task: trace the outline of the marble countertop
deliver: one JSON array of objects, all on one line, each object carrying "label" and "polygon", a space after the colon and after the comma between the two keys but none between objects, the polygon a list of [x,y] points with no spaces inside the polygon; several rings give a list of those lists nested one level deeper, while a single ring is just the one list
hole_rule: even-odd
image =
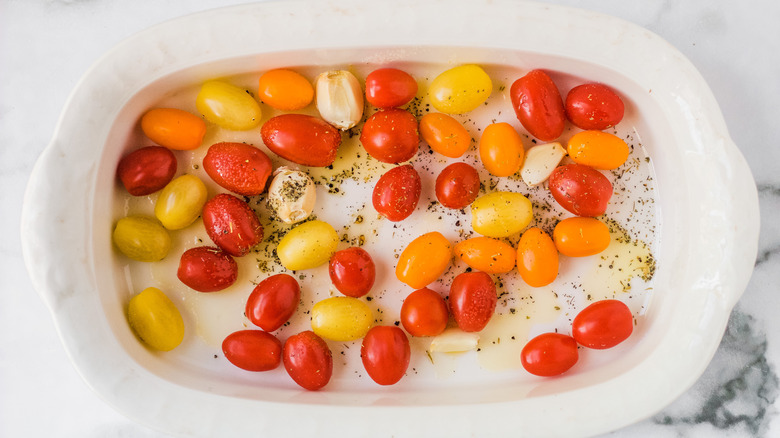
[{"label": "marble countertop", "polygon": [[[88,388],[68,359],[45,305],[34,291],[23,264],[18,234],[24,189],[35,160],[48,143],[67,98],[81,76],[105,52],[126,37],[151,25],[193,12],[241,2],[226,0],[161,1],[13,0],[0,2],[0,131],[4,140],[0,150],[0,184],[2,188],[0,229],[9,230],[10,239],[0,239],[0,277],[4,281],[0,298],[0,437],[166,437],[116,413]],[[780,108],[775,101],[780,94],[780,30],[775,22],[780,15],[780,3],[764,0],[749,3],[719,0],[625,2],[621,0],[547,0],[552,3],[574,6],[622,17],[659,34],[690,58],[710,85],[722,109],[731,134],[748,161],[759,189],[762,227],[756,269],[746,291],[732,313],[730,323],[712,363],[698,382],[674,403],[650,419],[606,435],[612,437],[780,437],[777,366],[780,361],[780,294],[776,293],[780,277],[780,185],[780,150],[774,143],[780,136]]]}]

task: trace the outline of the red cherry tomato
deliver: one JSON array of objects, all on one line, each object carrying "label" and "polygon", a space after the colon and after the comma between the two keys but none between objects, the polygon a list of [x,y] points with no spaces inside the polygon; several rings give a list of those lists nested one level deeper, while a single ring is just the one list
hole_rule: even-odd
[{"label": "red cherry tomato", "polygon": [[553,141],[561,135],[565,127],[565,112],[563,102],[557,87],[550,77],[543,70],[533,70],[513,83],[510,89],[510,97],[518,119],[528,132],[533,136],[544,141]]},{"label": "red cherry tomato", "polygon": [[329,276],[335,287],[342,293],[347,296],[357,298],[365,295],[369,292],[375,281],[375,265],[369,253],[361,248],[356,247],[353,247],[338,251],[331,257],[329,264]]},{"label": "red cherry tomato", "polygon": [[412,165],[404,165],[393,168],[380,177],[373,191],[372,200],[373,205],[377,212],[391,221],[396,222],[404,220],[413,213],[419,201],[421,193],[421,178]]},{"label": "red cherry tomato", "polygon": [[616,125],[622,120],[624,113],[624,105],[620,97],[610,88],[601,84],[590,83],[577,86],[570,90],[566,97],[565,108],[567,118],[576,126],[584,130],[603,130]]},{"label": "red cherry tomato", "polygon": [[289,337],[283,346],[283,361],[286,371],[297,384],[306,389],[314,391],[322,388],[328,383],[332,375],[333,365],[332,354],[326,342],[312,331],[305,331]]},{"label": "red cherry tomato", "polygon": [[203,160],[203,167],[207,174],[220,186],[239,195],[250,196],[258,195],[264,191],[267,180],[272,171],[272,165],[270,160],[264,152],[257,148],[248,144],[223,142],[212,145],[208,150]]},{"label": "red cherry tomato", "polygon": [[557,333],[546,333],[537,336],[529,341],[522,350],[521,355],[521,362],[526,371],[534,375],[546,377],[559,375],[565,372],[575,365],[578,360],[578,354],[577,343],[572,337]]},{"label": "red cherry tomato", "polygon": [[458,326],[465,332],[479,332],[485,327],[492,317],[497,304],[497,295],[495,285],[491,277],[483,272],[465,272],[455,277],[451,286],[449,297],[450,309]]},{"label": "red cherry tomato", "polygon": [[609,201],[612,195],[613,189],[612,184],[602,173],[588,166],[577,164],[570,164],[557,167],[550,176],[548,182],[550,191],[554,199],[566,210],[578,216],[589,217],[599,216],[605,213]]},{"label": "red cherry tomato", "polygon": [[420,143],[417,119],[409,112],[403,109],[393,108],[374,113],[366,120],[361,133],[360,140],[367,152],[374,158],[382,162],[395,164],[410,160],[417,153]]},{"label": "red cherry tomato", "polygon": [[334,162],[342,139],[340,131],[321,119],[316,117],[300,114],[283,114],[270,119],[261,127],[261,134],[264,144],[273,152],[283,158],[301,165],[320,167],[328,166]]},{"label": "red cherry tomato", "polygon": [[231,363],[240,368],[249,371],[268,371],[277,368],[281,361],[282,344],[276,337],[269,333],[257,330],[243,330],[232,333],[225,338],[222,344],[222,349],[225,356]]},{"label": "red cherry tomato", "polygon": [[263,228],[257,216],[247,203],[234,196],[222,193],[207,202],[204,206],[202,212],[203,223],[208,235],[215,244],[227,253],[235,257],[240,257],[245,255],[263,239]]},{"label": "red cherry tomato", "polygon": [[217,247],[203,247],[190,248],[182,254],[177,273],[178,278],[187,286],[199,292],[212,292],[222,290],[233,284],[237,278],[238,269],[235,260],[228,254]]},{"label": "red cherry tomato", "polygon": [[628,338],[632,334],[634,324],[631,312],[627,305],[617,300],[602,300],[594,303],[582,310],[574,319],[572,327],[573,337],[579,344],[589,348],[598,349],[606,349],[614,347]]},{"label": "red cherry tomato", "polygon": [[172,180],[177,168],[177,161],[174,155],[169,149],[159,146],[149,146],[137,150],[122,158],[119,163],[117,170],[117,174],[127,191],[134,196],[141,196],[148,195],[162,189]]},{"label": "red cherry tomato", "polygon": [[460,162],[451,164],[442,170],[436,180],[435,187],[435,193],[438,201],[444,206],[451,209],[461,209],[471,204],[477,197],[479,193],[480,183],[479,175],[474,167],[465,163]]},{"label": "red cherry tomato", "polygon": [[448,320],[448,310],[445,302],[439,293],[427,288],[423,288],[410,293],[403,302],[400,313],[401,322],[405,330],[413,336],[435,336],[440,334],[445,330]]},{"label": "red cherry tomato", "polygon": [[397,383],[404,375],[410,362],[411,350],[407,336],[400,328],[393,326],[375,326],[369,330],[362,341],[361,350],[361,357],[364,367],[371,378],[380,385],[391,385]]},{"label": "red cherry tomato", "polygon": [[268,332],[276,330],[289,320],[297,308],[300,300],[300,286],[293,276],[285,274],[276,274],[265,279],[258,284],[247,299],[245,313],[248,319],[255,325]]},{"label": "red cherry tomato", "polygon": [[371,72],[366,78],[366,99],[370,104],[380,108],[391,108],[401,106],[412,100],[417,93],[418,85],[414,78],[410,75],[402,70],[391,68],[383,68]]}]

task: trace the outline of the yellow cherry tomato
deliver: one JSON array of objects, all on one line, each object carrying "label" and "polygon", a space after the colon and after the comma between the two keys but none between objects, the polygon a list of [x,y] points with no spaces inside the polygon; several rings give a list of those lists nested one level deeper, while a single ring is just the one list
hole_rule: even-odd
[{"label": "yellow cherry tomato", "polygon": [[311,324],[313,332],[321,337],[335,341],[344,342],[363,338],[373,324],[373,313],[366,303],[356,298],[338,296],[325,299],[315,304],[311,310]]},{"label": "yellow cherry tomato", "polygon": [[546,233],[539,228],[533,227],[524,232],[518,244],[517,255],[517,269],[522,279],[529,285],[533,287],[538,287],[545,286],[553,282],[558,275],[559,267],[559,258],[558,251],[552,238]]},{"label": "yellow cherry tomato", "polygon": [[421,289],[439,278],[446,270],[452,260],[452,249],[449,241],[439,232],[429,232],[418,237],[408,244],[400,256],[396,268],[396,275],[399,280],[415,289]]},{"label": "yellow cherry tomato", "polygon": [[339,240],[337,233],[331,225],[323,221],[313,220],[297,226],[291,230],[282,238],[277,247],[277,254],[283,266],[290,270],[303,270],[313,268],[328,262],[335,251]]},{"label": "yellow cherry tomato", "polygon": [[561,220],[554,229],[553,236],[556,247],[561,254],[572,257],[581,257],[593,255],[600,253],[608,247],[611,239],[608,227],[602,222],[597,219],[588,217],[574,217]]},{"label": "yellow cherry tomato", "polygon": [[152,262],[159,261],[166,257],[171,247],[171,239],[166,229],[153,219],[141,216],[129,216],[118,220],[113,233],[113,240],[118,249],[128,257],[134,260],[144,262]]},{"label": "yellow cherry tomato", "polygon": [[433,80],[428,91],[431,103],[438,111],[448,114],[463,114],[475,109],[485,102],[492,92],[492,82],[489,76],[480,66],[473,65],[463,65],[444,71]]},{"label": "yellow cherry tomato", "polygon": [[525,152],[521,137],[513,127],[507,123],[494,123],[487,126],[484,130],[480,139],[479,146],[479,155],[484,167],[494,176],[503,177],[512,175],[520,169],[523,163]]},{"label": "yellow cherry tomato", "polygon": [[474,237],[458,243],[454,249],[456,256],[462,260],[469,266],[477,270],[492,274],[505,273],[510,271],[515,268],[516,251],[511,245],[503,241],[487,237]]},{"label": "yellow cherry tomato", "polygon": [[475,231],[483,236],[500,238],[510,236],[523,230],[533,220],[532,204],[526,197],[519,193],[501,191],[497,191],[479,197],[471,204],[472,226]]},{"label": "yellow cherry tomato", "polygon": [[222,81],[214,80],[203,84],[196,98],[196,106],[199,112],[209,121],[221,127],[232,130],[247,130],[258,126],[261,121],[262,112],[259,103],[244,89]]},{"label": "yellow cherry tomato", "polygon": [[628,145],[620,138],[612,134],[600,131],[592,130],[577,133],[567,142],[567,151],[572,160],[579,164],[586,165],[597,169],[608,170],[614,169],[622,165],[627,160],[630,151]]},{"label": "yellow cherry tomato", "polygon": [[155,215],[165,228],[172,230],[182,229],[193,223],[200,215],[208,195],[206,187],[200,179],[193,175],[185,174],[173,180],[162,189],[155,205]]},{"label": "yellow cherry tomato", "polygon": [[314,89],[311,83],[302,75],[294,71],[286,69],[275,69],[267,72],[262,75],[259,80],[259,97],[261,101],[274,108],[285,111],[292,111],[304,108],[310,104],[314,97]]},{"label": "yellow cherry tomato", "polygon": [[424,141],[436,152],[450,158],[458,158],[464,154],[470,147],[472,140],[471,136],[464,126],[460,122],[448,115],[440,113],[427,113],[421,119],[419,123],[419,131]]},{"label": "yellow cherry tomato", "polygon": [[127,316],[130,327],[142,341],[154,349],[162,351],[170,351],[179,345],[183,340],[185,328],[182,317],[175,305],[161,290],[150,286],[131,299],[128,305]]},{"label": "yellow cherry tomato", "polygon": [[200,117],[179,109],[171,108],[156,108],[145,113],[141,120],[141,126],[144,133],[149,139],[160,145],[170,149],[183,150],[191,150],[199,147],[206,132],[206,124]]}]

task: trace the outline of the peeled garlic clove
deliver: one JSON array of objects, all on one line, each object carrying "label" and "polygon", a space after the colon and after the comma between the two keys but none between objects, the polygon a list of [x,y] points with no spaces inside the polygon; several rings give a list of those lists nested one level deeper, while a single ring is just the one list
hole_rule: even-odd
[{"label": "peeled garlic clove", "polygon": [[551,143],[533,146],[527,150],[525,160],[521,169],[521,177],[526,184],[530,186],[538,185],[547,180],[553,171],[567,153],[558,141]]},{"label": "peeled garlic clove", "polygon": [[301,171],[282,166],[276,170],[268,190],[268,205],[275,213],[278,219],[287,224],[294,224],[302,221],[310,215],[314,207],[316,199],[315,185],[309,176]]},{"label": "peeled garlic clove", "polygon": [[469,351],[474,349],[478,346],[479,336],[477,333],[466,332],[458,328],[449,328],[432,339],[429,349],[430,352],[441,352],[452,353]]},{"label": "peeled garlic clove", "polygon": [[361,121],[363,113],[364,104],[362,88],[357,78],[350,72],[343,70],[323,72],[315,79],[316,97],[316,105],[322,118],[333,126],[342,130],[350,129]]}]

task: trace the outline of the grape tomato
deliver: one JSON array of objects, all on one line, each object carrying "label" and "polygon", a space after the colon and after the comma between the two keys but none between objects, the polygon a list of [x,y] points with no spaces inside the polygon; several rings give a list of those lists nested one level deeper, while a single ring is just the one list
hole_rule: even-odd
[{"label": "grape tomato", "polygon": [[475,237],[463,241],[456,244],[454,249],[456,256],[462,260],[469,266],[474,269],[492,274],[505,273],[509,272],[515,268],[516,252],[512,245],[500,240],[487,237]]},{"label": "grape tomato", "polygon": [[492,175],[500,177],[507,177],[519,171],[523,163],[525,150],[520,136],[514,128],[508,123],[492,123],[485,128],[479,142],[479,154],[482,164]]},{"label": "grape tomato", "polygon": [[614,300],[602,300],[591,304],[577,314],[572,323],[572,336],[579,344],[592,349],[606,349],[614,347],[627,339],[633,331],[634,323],[632,314],[627,305],[620,301]]},{"label": "grape tomato", "polygon": [[411,293],[405,298],[401,307],[400,314],[401,322],[405,330],[412,336],[436,336],[442,333],[446,329],[449,315],[446,303],[440,294],[426,287],[415,291]]},{"label": "grape tomato", "polygon": [[329,265],[329,275],[332,282],[337,289],[346,296],[358,298],[367,294],[371,289],[374,283],[376,276],[376,269],[372,258],[368,252],[361,248],[357,247],[353,247],[338,251],[330,258]]},{"label": "grape tomato", "polygon": [[533,70],[514,82],[510,89],[510,96],[517,118],[526,130],[533,136],[543,141],[550,142],[561,136],[565,127],[565,114],[564,105],[558,89],[548,74],[541,70]]},{"label": "grape tomato", "polygon": [[290,377],[299,385],[305,389],[315,391],[320,389],[327,385],[331,378],[333,371],[333,360],[331,351],[326,342],[312,331],[304,331],[288,338],[284,343],[282,357],[285,369]]},{"label": "grape tomato", "polygon": [[577,347],[577,343],[572,337],[557,333],[544,333],[530,340],[523,348],[521,354],[521,362],[526,371],[537,376],[548,377],[560,375],[572,368],[579,359],[579,355]]},{"label": "grape tomato", "polygon": [[411,350],[407,336],[400,328],[393,326],[377,326],[370,329],[365,336],[361,345],[361,357],[364,367],[369,375],[378,385],[391,385],[397,383],[405,374],[409,365],[411,357]]},{"label": "grape tomato", "polygon": [[372,196],[372,204],[378,213],[392,222],[398,222],[404,220],[412,214],[417,206],[421,193],[421,178],[412,165],[403,165],[391,169],[381,176],[374,188]]},{"label": "grape tomato", "polygon": [[253,196],[262,193],[265,189],[266,183],[272,172],[272,164],[268,156],[260,149],[248,144],[232,142],[220,142],[210,146],[203,160],[203,168],[212,180],[222,187],[234,193],[245,196]]},{"label": "grape tomato", "polygon": [[570,158],[576,163],[592,167],[596,169],[607,170],[615,169],[625,163],[629,155],[630,151],[628,146],[625,141],[614,135],[609,133],[592,130],[580,132],[574,135],[567,143],[567,151]]},{"label": "grape tomato", "polygon": [[241,330],[230,334],[224,340],[222,344],[222,351],[226,358],[234,365],[243,370],[257,372],[273,370],[278,367],[281,362],[282,354],[282,344],[276,337],[269,333],[257,330]]},{"label": "grape tomato", "polygon": [[155,262],[164,259],[167,255],[172,245],[171,238],[167,230],[158,222],[152,218],[136,215],[132,215],[119,220],[114,228],[113,241],[117,248],[126,256],[134,260],[144,262]]},{"label": "grape tomato", "polygon": [[272,118],[263,124],[261,131],[261,136],[264,143],[273,153],[285,159],[301,165],[319,167],[329,166],[335,161],[339,147],[342,141],[341,133],[335,128],[320,118],[302,114],[283,114]]},{"label": "grape tomato", "polygon": [[533,213],[531,201],[523,195],[519,193],[504,191],[495,191],[482,196],[477,199],[471,204],[472,226],[475,231],[483,236],[499,238],[510,236],[523,230],[533,220]]},{"label": "grape tomato", "polygon": [[416,80],[409,74],[402,70],[391,68],[382,68],[372,71],[366,78],[366,99],[370,104],[383,109],[402,106],[408,103],[415,97],[418,87]]},{"label": "grape tomato", "polygon": [[205,122],[197,116],[186,111],[173,108],[156,108],[147,112],[142,116],[141,123],[142,130],[147,137],[154,142],[169,149],[180,150],[192,150],[200,147],[207,130]]},{"label": "grape tomato", "polygon": [[238,274],[237,263],[230,255],[215,247],[196,247],[187,250],[181,255],[177,276],[182,283],[199,292],[214,292],[222,290],[230,286],[236,281]]},{"label": "grape tomato", "polygon": [[444,168],[436,178],[435,187],[435,194],[438,201],[444,206],[450,209],[462,209],[468,206],[477,198],[480,188],[480,179],[477,170],[472,166],[466,163],[452,163]]},{"label": "grape tomato", "polygon": [[158,146],[149,146],[134,151],[121,159],[117,169],[117,175],[127,191],[134,196],[144,196],[158,191],[165,187],[173,178],[177,169],[177,161],[175,156],[169,149]]},{"label": "grape tomato", "polygon": [[330,340],[342,342],[351,341],[364,337],[373,324],[373,312],[365,302],[357,298],[336,296],[318,302],[311,308],[311,323],[312,329],[317,335]]},{"label": "grape tomato", "polygon": [[184,340],[185,328],[182,316],[175,305],[159,288],[150,287],[145,289],[140,293],[132,298],[128,304],[127,316],[130,327],[142,341],[154,349],[162,351],[169,351],[177,347]]},{"label": "grape tomato", "polygon": [[569,164],[556,167],[549,177],[549,189],[554,199],[566,210],[578,216],[595,217],[605,213],[613,191],[612,183],[599,171],[591,167],[579,164]]},{"label": "grape tomato", "polygon": [[174,179],[164,187],[156,201],[154,211],[155,215],[165,228],[172,230],[177,230],[185,228],[192,224],[200,215],[208,195],[206,186],[197,176],[186,174]]},{"label": "grape tomato", "polygon": [[299,304],[300,298],[300,286],[295,278],[287,274],[276,274],[262,280],[253,290],[246,301],[245,313],[250,322],[268,332],[277,330],[292,317]]},{"label": "grape tomato", "polygon": [[374,158],[384,163],[395,164],[409,160],[414,157],[418,150],[420,141],[417,120],[414,115],[404,109],[392,108],[385,110],[379,111],[371,115],[366,121],[361,132],[360,141],[367,152]]},{"label": "grape tomato", "polygon": [[439,278],[445,271],[450,264],[452,256],[452,251],[450,243],[441,233],[434,231],[421,235],[408,244],[399,257],[395,272],[399,280],[415,289],[421,289]]},{"label": "grape tomato", "polygon": [[571,217],[561,221],[554,227],[553,236],[556,248],[561,254],[572,257],[582,257],[594,255],[600,253],[609,246],[611,239],[607,225],[595,218],[583,217]]},{"label": "grape tomato", "polygon": [[497,303],[497,294],[495,284],[492,278],[486,272],[466,272],[456,276],[450,288],[449,299],[450,310],[459,328],[466,332],[477,332],[483,330],[494,314]]},{"label": "grape tomato", "polygon": [[223,81],[213,80],[203,84],[196,98],[196,106],[199,112],[210,122],[228,130],[246,130],[254,128],[261,123],[262,112],[259,103],[245,90],[229,83]]},{"label": "grape tomato", "polygon": [[203,223],[207,233],[213,242],[224,251],[234,257],[240,257],[248,254],[250,250],[263,239],[263,228],[256,214],[246,202],[232,195],[222,193],[207,201],[202,210]]},{"label": "grape tomato", "polygon": [[309,105],[314,100],[314,88],[307,78],[292,70],[286,69],[275,69],[267,72],[260,76],[259,81],[258,95],[261,101],[276,109],[287,111],[292,111],[302,109]]},{"label": "grape tomato", "polygon": [[616,125],[622,120],[624,113],[624,105],[622,99],[607,85],[592,83],[577,86],[571,89],[567,95],[565,105],[566,117],[576,126],[585,130],[603,130]]},{"label": "grape tomato", "polygon": [[472,137],[466,128],[456,119],[446,114],[440,113],[427,113],[420,118],[419,126],[420,134],[423,140],[430,146],[433,151],[450,158],[458,158],[465,154],[470,148],[472,141]]},{"label": "grape tomato", "polygon": [[330,258],[335,251],[339,240],[337,233],[331,225],[325,222],[317,220],[313,220],[298,225],[284,235],[277,247],[277,254],[282,265],[290,270],[302,270],[314,268],[328,262]]},{"label": "grape tomato", "polygon": [[442,113],[451,114],[462,114],[472,111],[484,103],[492,93],[492,81],[489,75],[478,65],[469,64],[455,67],[441,73],[432,81],[428,89],[428,95],[434,108]]}]

